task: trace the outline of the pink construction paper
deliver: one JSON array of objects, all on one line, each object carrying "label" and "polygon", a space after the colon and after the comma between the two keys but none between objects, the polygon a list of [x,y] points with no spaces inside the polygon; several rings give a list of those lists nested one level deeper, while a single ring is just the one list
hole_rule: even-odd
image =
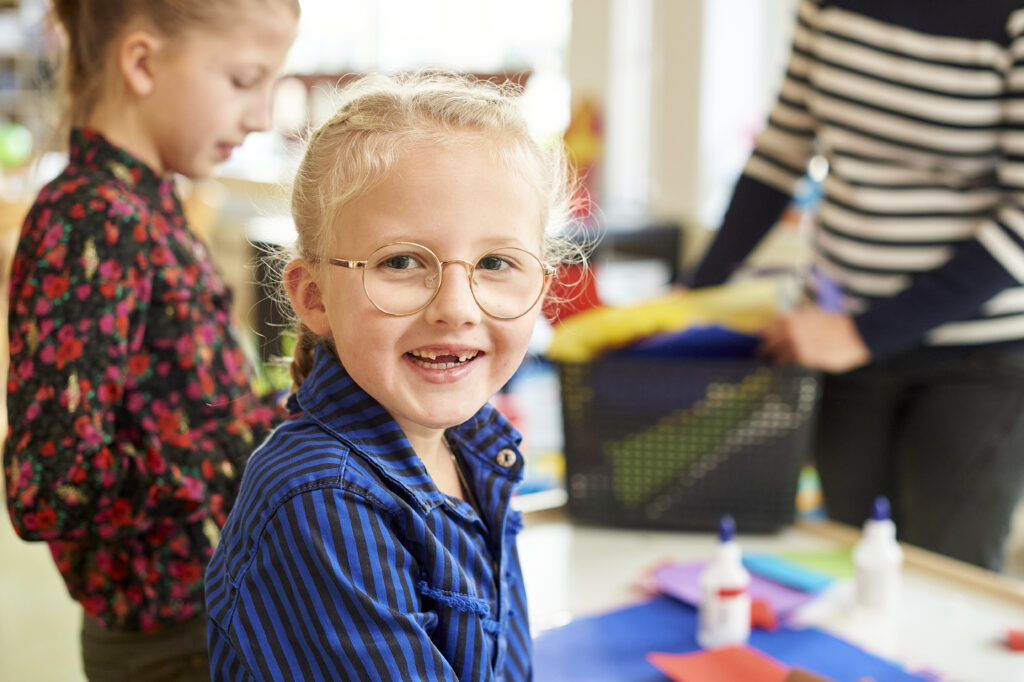
[{"label": "pink construction paper", "polygon": [[745,645],[734,645],[691,653],[675,654],[653,652],[648,654],[647,659],[674,682],[783,682],[788,674],[788,667],[770,656]]},{"label": "pink construction paper", "polygon": [[[695,606],[700,604],[702,597],[699,579],[706,562],[674,563],[664,564],[654,568],[649,577],[649,582],[657,591]],[[752,572],[751,577],[750,594],[752,599],[763,599],[768,603],[781,621],[789,618],[797,608],[816,598],[815,594],[802,591],[768,580]]]}]

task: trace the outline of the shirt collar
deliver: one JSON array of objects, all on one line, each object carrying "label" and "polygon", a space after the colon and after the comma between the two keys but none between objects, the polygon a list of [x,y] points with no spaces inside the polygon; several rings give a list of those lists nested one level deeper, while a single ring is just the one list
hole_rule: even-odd
[{"label": "shirt collar", "polygon": [[[296,401],[306,417],[311,418],[329,432],[355,449],[368,455],[370,462],[386,476],[405,489],[427,509],[446,503],[447,497],[437,489],[399,426],[385,409],[351,378],[335,355],[321,346],[316,349],[313,368],[298,390]],[[492,405],[486,404],[467,421],[447,430],[447,435],[465,462],[473,478],[483,475],[509,477],[515,484],[523,478],[523,458],[519,454],[511,467],[503,451],[512,448],[516,452],[522,437]]]},{"label": "shirt collar", "polygon": [[69,165],[76,165],[87,171],[98,171],[111,175],[139,193],[154,193],[162,195],[173,191],[172,175],[163,176],[157,175],[152,168],[126,150],[111,143],[107,138],[94,128],[84,127],[72,129],[70,134]]}]

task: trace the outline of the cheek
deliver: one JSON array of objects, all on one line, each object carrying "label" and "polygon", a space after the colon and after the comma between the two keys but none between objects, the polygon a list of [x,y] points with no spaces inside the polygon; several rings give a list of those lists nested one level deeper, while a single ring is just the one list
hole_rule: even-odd
[{"label": "cheek", "polygon": [[386,365],[382,352],[383,348],[383,340],[370,328],[365,325],[342,324],[334,327],[332,333],[338,356],[345,368],[355,381],[367,390],[377,383],[379,373]]},{"label": "cheek", "polygon": [[369,302],[362,290],[358,280],[354,282],[342,278],[328,277],[323,283],[323,301],[333,332],[336,336],[341,336],[345,331],[353,328],[369,330],[375,322],[375,315],[376,311]]},{"label": "cheek", "polygon": [[403,327],[399,319],[385,316],[375,309],[355,306],[369,306],[365,301],[346,301],[344,305],[349,307],[336,307],[331,316],[331,331],[339,355],[343,358],[348,357],[364,365],[371,364],[378,367],[382,367],[392,362],[402,334]]},{"label": "cheek", "polygon": [[527,349],[534,330],[537,316],[534,312],[524,317],[508,323],[508,327],[502,334],[503,339],[502,348],[503,365],[507,364],[511,366],[513,370],[519,365]]}]

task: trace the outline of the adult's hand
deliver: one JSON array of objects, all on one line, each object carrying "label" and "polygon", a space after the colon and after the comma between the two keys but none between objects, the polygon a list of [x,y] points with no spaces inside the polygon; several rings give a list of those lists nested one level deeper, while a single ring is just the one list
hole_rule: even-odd
[{"label": "adult's hand", "polygon": [[797,364],[812,369],[836,373],[844,372],[866,364],[870,358],[870,353],[849,314],[830,312],[816,306],[805,306],[789,312],[771,321],[762,331],[762,340],[758,348],[758,356],[785,365]]}]

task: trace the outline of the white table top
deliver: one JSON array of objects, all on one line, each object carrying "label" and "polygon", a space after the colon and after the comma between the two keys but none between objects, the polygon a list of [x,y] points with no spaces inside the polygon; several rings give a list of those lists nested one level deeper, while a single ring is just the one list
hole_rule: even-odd
[{"label": "white table top", "polygon": [[[852,585],[843,580],[800,614],[802,621],[828,630],[876,654],[906,664],[911,671],[925,669],[957,682],[1024,682],[1024,652],[1015,653],[1002,644],[1007,628],[1024,628],[1024,583],[905,545],[903,608],[889,629],[852,607]],[[645,596],[634,584],[646,569],[663,560],[693,560],[709,558],[717,540],[713,534],[614,529],[574,524],[558,511],[527,513],[519,544],[534,632],[569,622],[574,617],[596,614],[637,602]],[[737,538],[745,551],[767,552],[785,550],[821,549],[854,543],[857,532],[833,523],[805,523],[773,535],[741,535]]]}]

